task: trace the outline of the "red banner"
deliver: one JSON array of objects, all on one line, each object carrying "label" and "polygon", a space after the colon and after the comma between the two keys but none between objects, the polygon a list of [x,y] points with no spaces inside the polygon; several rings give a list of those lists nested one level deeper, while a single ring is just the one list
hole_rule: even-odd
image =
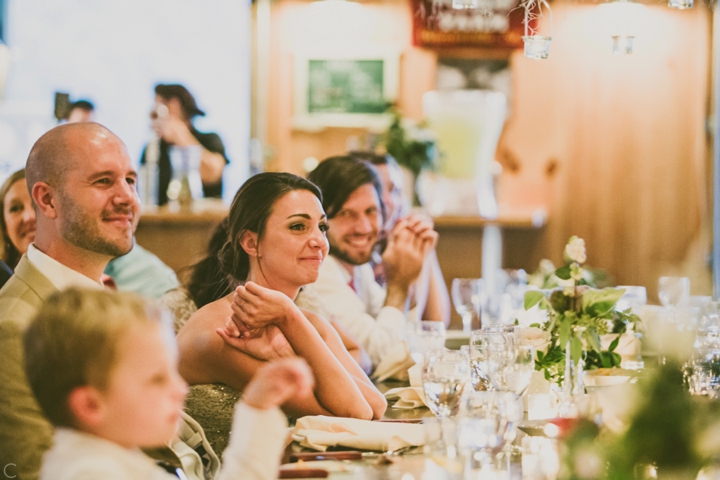
[{"label": "red banner", "polygon": [[452,9],[452,0],[410,0],[413,16],[413,45],[428,48],[475,47],[511,49],[523,47],[522,37],[524,33],[524,9],[518,8],[520,0],[479,0],[481,7],[474,9]]}]

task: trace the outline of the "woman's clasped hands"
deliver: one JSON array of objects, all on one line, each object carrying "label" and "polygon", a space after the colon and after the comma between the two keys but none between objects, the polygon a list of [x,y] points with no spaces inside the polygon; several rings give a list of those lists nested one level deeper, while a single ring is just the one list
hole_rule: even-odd
[{"label": "woman's clasped hands", "polygon": [[281,331],[288,316],[289,309],[295,308],[294,304],[285,294],[261,286],[253,282],[248,282],[244,285],[238,286],[233,294],[231,305],[233,314],[225,320],[225,328],[216,330],[227,344],[256,358],[266,360],[294,355],[294,351]]}]

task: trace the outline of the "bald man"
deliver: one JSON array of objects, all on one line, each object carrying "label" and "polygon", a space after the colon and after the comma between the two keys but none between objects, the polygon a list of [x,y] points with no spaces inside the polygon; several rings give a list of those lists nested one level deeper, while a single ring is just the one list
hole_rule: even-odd
[{"label": "bald man", "polygon": [[22,345],[22,334],[42,302],[54,292],[72,286],[102,289],[101,276],[109,260],[129,252],[133,245],[133,234],[139,218],[139,204],[135,188],[136,174],[123,142],[109,130],[96,123],[77,123],[58,126],[45,134],[33,146],[26,164],[27,185],[35,205],[37,228],[35,240],[18,264],[13,276],[0,291],[0,478],[34,479],[38,477],[43,453],[51,447],[52,432],[33,396],[25,378]]}]

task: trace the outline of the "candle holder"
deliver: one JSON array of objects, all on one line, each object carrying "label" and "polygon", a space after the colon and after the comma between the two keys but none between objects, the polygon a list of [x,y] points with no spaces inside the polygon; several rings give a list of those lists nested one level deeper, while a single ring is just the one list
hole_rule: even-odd
[{"label": "candle holder", "polygon": [[668,0],[668,6],[671,8],[681,9],[682,10],[692,8],[694,4],[694,0]]},{"label": "candle holder", "polygon": [[[537,60],[547,59],[549,55],[550,43],[552,39],[552,12],[549,5],[546,0],[523,0],[521,4],[524,9],[524,36],[522,37],[524,44],[524,57]],[[542,11],[544,5],[549,15],[550,26],[549,30],[551,34],[548,36],[538,35],[535,29],[530,26],[531,21],[543,16]],[[538,13],[534,12],[537,7]]]},{"label": "candle holder", "polygon": [[550,44],[552,37],[538,35],[522,36],[524,44],[524,57],[537,60],[547,59],[549,55]]},{"label": "candle holder", "polygon": [[613,53],[618,55],[623,54],[633,54],[633,48],[634,36],[630,35],[612,35],[613,43]]},{"label": "candle holder", "polygon": [[452,8],[457,10],[470,9],[477,9],[479,1],[477,0],[452,0]]}]

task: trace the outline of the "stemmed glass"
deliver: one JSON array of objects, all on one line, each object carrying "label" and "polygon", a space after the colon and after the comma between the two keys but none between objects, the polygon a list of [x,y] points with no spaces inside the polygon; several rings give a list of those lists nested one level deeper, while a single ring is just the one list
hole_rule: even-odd
[{"label": "stemmed glass", "polygon": [[435,415],[442,418],[449,417],[456,415],[460,408],[460,402],[465,386],[469,380],[469,361],[467,353],[463,351],[454,351],[443,349],[438,349],[426,352],[422,378],[424,391],[428,406]]},{"label": "stemmed glass", "polygon": [[473,313],[479,314],[481,303],[481,295],[483,294],[484,286],[483,280],[478,278],[454,278],[452,284],[452,297],[457,313],[462,316],[463,332],[467,333],[471,333]]},{"label": "stemmed glass", "polygon": [[675,323],[676,319],[676,308],[685,304],[689,296],[690,284],[689,278],[685,277],[660,277],[658,284],[658,293],[661,303],[669,310],[671,322]]}]

